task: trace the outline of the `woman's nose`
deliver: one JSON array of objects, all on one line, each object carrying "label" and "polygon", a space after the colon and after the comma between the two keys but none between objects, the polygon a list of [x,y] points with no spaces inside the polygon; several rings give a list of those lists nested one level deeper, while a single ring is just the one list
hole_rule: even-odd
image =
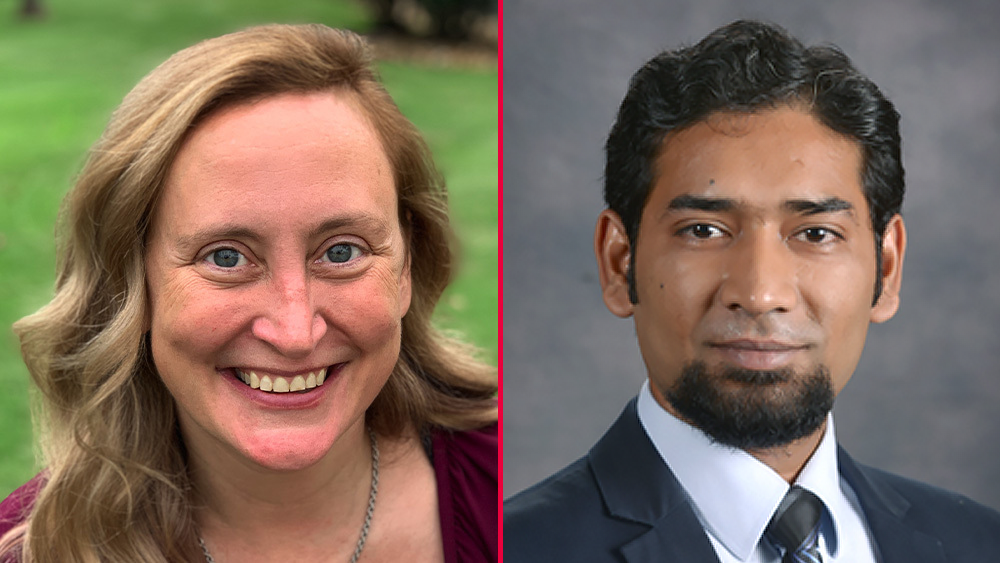
[{"label": "woman's nose", "polygon": [[289,357],[305,357],[311,353],[326,333],[327,324],[313,303],[309,280],[303,275],[275,277],[270,283],[267,291],[262,295],[261,312],[252,325],[252,332],[257,338],[268,343],[283,355]]}]

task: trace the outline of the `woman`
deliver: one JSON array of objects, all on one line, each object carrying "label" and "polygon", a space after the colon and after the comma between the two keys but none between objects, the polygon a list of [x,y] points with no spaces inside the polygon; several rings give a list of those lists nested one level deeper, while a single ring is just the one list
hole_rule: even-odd
[{"label": "woman", "polygon": [[496,559],[496,370],[475,360],[468,347],[437,332],[430,323],[432,310],[450,278],[450,235],[444,189],[423,141],[377,81],[365,43],[351,32],[311,25],[259,27],[204,42],[178,53],[142,80],[117,109],[64,204],[56,293],[50,305],[14,325],[45,408],[43,449],[48,468],[0,505],[0,558],[12,561],[313,561],[479,561]]}]

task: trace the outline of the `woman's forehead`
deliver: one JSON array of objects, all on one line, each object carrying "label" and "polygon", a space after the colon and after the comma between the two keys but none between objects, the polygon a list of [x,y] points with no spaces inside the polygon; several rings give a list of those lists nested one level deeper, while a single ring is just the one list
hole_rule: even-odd
[{"label": "woman's forehead", "polygon": [[397,200],[390,164],[375,132],[356,104],[332,93],[286,94],[223,109],[207,118],[186,139],[170,168],[154,219],[165,220],[176,225],[243,222],[257,223],[261,225],[294,223],[304,228],[329,216],[358,215],[396,217]]},{"label": "woman's forehead", "polygon": [[286,156],[291,148],[296,153],[310,146],[329,151],[330,158],[342,153],[383,153],[378,136],[353,93],[346,91],[326,91],[311,93],[286,93],[222,108],[210,114],[198,124],[183,142],[171,168],[175,168],[186,160],[198,159],[203,160],[242,157],[261,158],[270,154]]}]

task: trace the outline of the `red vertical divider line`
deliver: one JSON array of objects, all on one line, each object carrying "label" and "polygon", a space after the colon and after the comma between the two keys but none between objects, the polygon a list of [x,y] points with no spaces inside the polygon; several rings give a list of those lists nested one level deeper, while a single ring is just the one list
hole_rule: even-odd
[{"label": "red vertical divider line", "polygon": [[497,166],[498,184],[498,315],[498,399],[499,408],[498,495],[498,556],[501,563],[503,559],[503,400],[503,67],[503,0],[498,0],[498,40],[497,44],[498,52],[498,139],[498,162]]}]

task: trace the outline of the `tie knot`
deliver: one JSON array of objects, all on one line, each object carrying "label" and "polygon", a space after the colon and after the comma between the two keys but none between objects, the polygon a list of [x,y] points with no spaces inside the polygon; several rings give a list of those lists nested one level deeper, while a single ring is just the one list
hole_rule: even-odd
[{"label": "tie knot", "polygon": [[817,541],[817,530],[823,507],[822,501],[811,492],[795,484],[786,494],[772,518],[765,533],[770,540],[785,550],[788,555],[804,551],[815,552]]}]

